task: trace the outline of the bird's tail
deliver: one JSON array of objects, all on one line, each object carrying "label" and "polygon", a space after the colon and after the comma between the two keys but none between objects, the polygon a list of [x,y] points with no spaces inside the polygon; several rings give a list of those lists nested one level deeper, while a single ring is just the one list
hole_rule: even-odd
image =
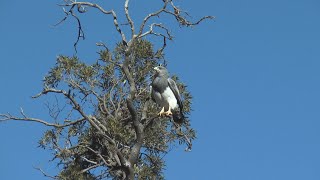
[{"label": "bird's tail", "polygon": [[173,118],[174,122],[181,124],[183,123],[185,118],[183,113],[179,110],[180,111],[173,111]]}]

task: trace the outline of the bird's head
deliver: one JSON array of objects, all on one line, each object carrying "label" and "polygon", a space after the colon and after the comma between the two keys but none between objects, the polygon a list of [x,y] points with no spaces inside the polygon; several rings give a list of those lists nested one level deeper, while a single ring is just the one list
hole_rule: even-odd
[{"label": "bird's head", "polygon": [[162,66],[156,66],[155,68],[154,66],[155,74],[160,76],[167,75],[168,75],[168,72],[166,68]]}]

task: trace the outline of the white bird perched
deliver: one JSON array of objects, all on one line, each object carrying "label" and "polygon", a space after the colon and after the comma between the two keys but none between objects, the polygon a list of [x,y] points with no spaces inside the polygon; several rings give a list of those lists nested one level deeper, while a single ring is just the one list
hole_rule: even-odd
[{"label": "white bird perched", "polygon": [[174,80],[172,80],[169,76],[169,74],[166,68],[161,66],[158,66],[153,69],[157,72],[155,72],[155,77],[151,85],[151,96],[153,100],[154,101],[163,108],[161,110],[159,113],[160,116],[164,115],[169,116],[173,115],[173,120],[176,122],[182,123],[184,119],[183,110],[183,106],[178,88]]}]

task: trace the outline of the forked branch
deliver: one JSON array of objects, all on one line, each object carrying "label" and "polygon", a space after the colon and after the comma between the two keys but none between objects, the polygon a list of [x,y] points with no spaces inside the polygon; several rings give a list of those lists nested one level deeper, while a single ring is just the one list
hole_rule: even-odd
[{"label": "forked branch", "polygon": [[[112,15],[114,24],[117,30],[121,36],[122,40],[124,44],[127,44],[127,41],[125,35],[121,29],[119,25],[117,16],[114,10],[106,10],[100,6],[100,5],[88,2],[78,2],[74,1],[74,2],[63,4],[59,5],[65,7],[71,7],[70,10],[72,10],[76,5],[78,8],[78,12],[83,13],[87,11],[83,10],[84,9],[87,7],[90,7],[98,9],[98,10],[104,14],[108,15]],[[80,9],[82,10],[79,10]]]},{"label": "forked branch", "polygon": [[[166,39],[172,40],[173,36],[170,33],[170,29],[165,26],[161,23],[152,23],[149,25],[149,29],[145,30],[147,25],[148,25],[152,17],[159,17],[163,14],[166,14],[171,16],[175,18],[181,27],[182,26],[191,27],[199,24],[203,21],[207,19],[212,19],[215,17],[211,16],[205,16],[194,22],[193,22],[189,20],[190,16],[188,13],[182,10],[176,6],[174,5],[173,0],[163,0],[163,4],[162,8],[158,10],[147,15],[143,20],[140,27],[139,32],[137,35],[138,38],[142,38],[147,36],[149,35],[153,35],[161,37],[165,38],[164,39],[163,45],[161,51],[162,52],[166,46]],[[154,27],[158,27],[160,29],[165,31],[165,34],[154,30]]]},{"label": "forked branch", "polygon": [[20,114],[23,116],[21,117],[14,116],[8,113],[6,114],[0,114],[0,121],[7,121],[11,120],[20,121],[24,121],[35,122],[43,124],[50,127],[61,128],[66,127],[77,124],[78,123],[82,122],[87,119],[83,118],[81,118],[77,120],[73,120],[72,122],[61,124],[54,123],[50,123],[44,120],[36,118],[28,117],[24,112],[22,108],[20,110]]}]

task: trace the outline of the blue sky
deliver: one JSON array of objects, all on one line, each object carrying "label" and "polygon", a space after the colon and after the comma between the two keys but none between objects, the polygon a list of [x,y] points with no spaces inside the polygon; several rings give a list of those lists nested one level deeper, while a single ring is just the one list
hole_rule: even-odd
[{"label": "blue sky", "polygon": [[[215,15],[217,20],[204,23],[197,27],[189,29],[172,26],[175,40],[169,43],[166,53],[171,74],[178,74],[181,80],[187,84],[194,97],[192,119],[192,124],[198,133],[198,138],[194,143],[192,153],[183,152],[184,147],[179,147],[166,156],[167,164],[165,175],[170,179],[254,180],[316,180],[320,179],[320,83],[320,32],[320,2],[315,0],[271,0],[267,1],[247,0],[200,0],[198,1],[178,1],[179,6],[191,13],[195,18],[204,15]],[[76,26],[74,21],[70,20],[55,29],[50,26],[63,17],[63,12],[55,5],[59,1],[34,1],[2,0],[0,15],[1,24],[0,31],[1,63],[0,80],[1,86],[0,101],[0,111],[15,113],[22,107],[29,116],[46,117],[47,112],[42,100],[34,101],[29,97],[41,91],[41,79],[55,62],[55,57],[60,54],[74,55],[73,43],[76,37]],[[46,128],[34,123],[6,122],[0,124],[0,179],[6,180],[27,179],[39,180],[45,178],[32,166],[40,166],[46,171],[55,173],[55,166],[48,163],[50,152],[37,148],[37,141]],[[95,61],[97,49],[94,42],[104,41],[111,45],[120,39],[112,26],[112,18],[105,18],[91,10],[87,15],[82,17],[87,38],[79,44],[79,56],[89,62]],[[132,14],[137,13],[138,17],[149,10],[140,1],[132,0]],[[104,7],[110,7],[107,0]]]}]

